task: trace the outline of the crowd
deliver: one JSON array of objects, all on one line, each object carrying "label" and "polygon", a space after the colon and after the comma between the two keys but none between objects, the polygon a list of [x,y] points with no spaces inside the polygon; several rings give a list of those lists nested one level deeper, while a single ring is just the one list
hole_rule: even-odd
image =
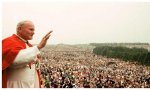
[{"label": "crowd", "polygon": [[146,66],[138,65],[137,63],[133,62],[127,62],[117,59],[112,58],[108,58],[101,56],[94,55],[92,52],[92,47],[85,46],[65,45],[59,45],[55,46],[49,46],[44,49],[43,49],[41,54],[42,58],[40,67],[41,71],[41,87],[44,88],[150,88],[150,67]]}]

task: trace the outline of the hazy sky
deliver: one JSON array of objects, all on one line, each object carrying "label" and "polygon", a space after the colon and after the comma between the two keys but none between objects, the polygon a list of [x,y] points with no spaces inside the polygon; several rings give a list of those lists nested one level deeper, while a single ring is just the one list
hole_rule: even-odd
[{"label": "hazy sky", "polygon": [[91,43],[95,42],[99,43],[110,42],[139,42],[150,43],[150,2],[39,2],[41,3],[35,2],[3,2],[2,5],[2,39],[11,35],[16,32],[16,25],[19,21],[24,20],[30,20],[34,22],[36,31],[35,32],[34,39],[30,42],[35,43],[39,43],[41,39],[48,31],[52,29],[53,31],[52,35],[49,41],[47,42],[50,44],[56,44],[60,43],[71,44]]}]

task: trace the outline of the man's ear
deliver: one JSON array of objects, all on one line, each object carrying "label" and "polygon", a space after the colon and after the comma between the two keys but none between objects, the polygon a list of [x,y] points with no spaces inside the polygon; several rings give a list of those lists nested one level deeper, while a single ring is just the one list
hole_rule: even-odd
[{"label": "man's ear", "polygon": [[18,27],[17,32],[20,32],[21,31],[21,27]]}]

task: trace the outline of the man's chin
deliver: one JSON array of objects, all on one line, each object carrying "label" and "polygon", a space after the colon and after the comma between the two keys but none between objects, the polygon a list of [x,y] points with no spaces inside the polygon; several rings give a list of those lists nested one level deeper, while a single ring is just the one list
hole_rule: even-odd
[{"label": "man's chin", "polygon": [[28,40],[32,40],[33,38],[34,37],[29,37]]},{"label": "man's chin", "polygon": [[30,40],[34,39],[32,38],[30,39],[28,40]]}]

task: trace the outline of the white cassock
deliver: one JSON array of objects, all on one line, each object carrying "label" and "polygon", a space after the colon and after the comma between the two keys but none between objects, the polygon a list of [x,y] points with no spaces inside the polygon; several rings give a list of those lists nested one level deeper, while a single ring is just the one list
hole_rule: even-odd
[{"label": "white cassock", "polygon": [[17,55],[14,61],[10,66],[8,72],[7,87],[8,88],[39,88],[39,82],[38,75],[36,69],[36,64],[32,64],[31,69],[29,67],[28,63],[36,60],[37,59],[37,55],[41,53],[40,52],[38,48],[36,47],[38,46],[29,47],[26,45],[27,48],[20,51]]}]

